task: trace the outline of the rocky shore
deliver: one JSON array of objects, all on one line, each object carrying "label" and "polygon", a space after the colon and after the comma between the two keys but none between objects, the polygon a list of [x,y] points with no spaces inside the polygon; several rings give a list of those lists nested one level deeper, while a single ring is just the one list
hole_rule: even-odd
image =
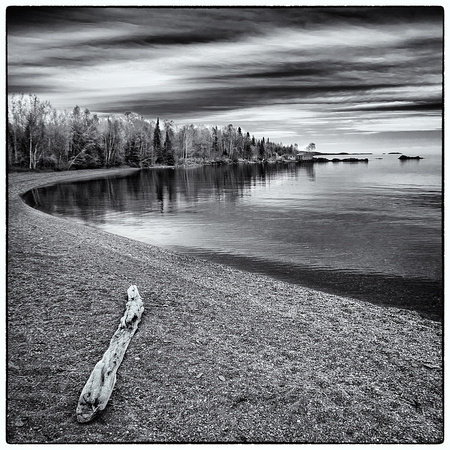
[{"label": "rocky shore", "polygon": [[[443,437],[442,325],[405,310],[389,308],[324,293],[174,253],[44,214],[25,205],[18,195],[34,187],[48,183],[113,174],[114,170],[43,173],[13,173],[8,176],[7,336],[6,439],[8,443],[119,443],[219,442],[378,443],[442,443]],[[101,359],[125,309],[127,288],[136,284],[144,301],[145,313],[118,371],[116,385],[105,411],[89,424],[78,424],[75,412],[79,396],[96,362]]]}]

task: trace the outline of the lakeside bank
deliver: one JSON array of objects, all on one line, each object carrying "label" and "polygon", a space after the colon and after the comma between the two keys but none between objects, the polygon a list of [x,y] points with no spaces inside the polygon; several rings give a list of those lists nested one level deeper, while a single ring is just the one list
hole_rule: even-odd
[{"label": "lakeside bank", "polygon": [[[25,205],[18,195],[43,184],[115,174],[114,170],[47,173],[14,173],[8,175],[8,320],[7,437],[9,443],[189,442],[438,443],[443,439],[442,382],[442,324],[419,317],[415,312],[380,306],[328,294],[192,258],[44,214]],[[90,424],[79,425],[74,414],[79,395],[95,363],[102,358],[125,307],[128,285],[136,283],[144,301],[145,315],[120,367],[116,386],[106,410]]]}]

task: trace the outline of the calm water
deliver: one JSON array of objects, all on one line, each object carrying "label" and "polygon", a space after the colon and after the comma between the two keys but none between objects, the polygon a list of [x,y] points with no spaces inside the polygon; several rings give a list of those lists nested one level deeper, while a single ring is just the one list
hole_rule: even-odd
[{"label": "calm water", "polygon": [[422,160],[398,161],[398,155],[371,155],[368,163],[331,163],[303,165],[289,164],[210,166],[187,170],[177,169],[142,170],[130,175],[117,176],[92,181],[60,184],[32,191],[26,199],[30,204],[51,214],[67,216],[91,226],[163,247],[323,290],[376,302],[415,309],[433,318],[439,318],[442,293],[442,162],[440,156],[428,156]]}]

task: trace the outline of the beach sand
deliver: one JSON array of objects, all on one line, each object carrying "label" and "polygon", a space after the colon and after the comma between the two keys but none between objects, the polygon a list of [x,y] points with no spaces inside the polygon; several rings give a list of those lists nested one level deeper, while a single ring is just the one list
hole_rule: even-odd
[{"label": "beach sand", "polygon": [[[324,293],[175,253],[42,213],[24,204],[18,195],[42,184],[114,174],[114,170],[38,173],[13,173],[8,175],[7,340],[7,443],[248,442],[363,443],[440,443],[443,438],[442,324],[424,318],[412,311],[390,308]],[[135,283],[144,301],[145,314],[119,369],[115,388],[106,409],[88,424],[78,424],[75,412],[79,396],[96,362],[101,359],[125,309],[127,288]]]}]

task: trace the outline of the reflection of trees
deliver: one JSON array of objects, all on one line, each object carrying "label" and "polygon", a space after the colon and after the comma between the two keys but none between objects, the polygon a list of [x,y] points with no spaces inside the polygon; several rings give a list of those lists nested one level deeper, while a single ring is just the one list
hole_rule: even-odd
[{"label": "reflection of trees", "polygon": [[256,185],[263,185],[280,176],[307,177],[314,182],[315,173],[313,164],[298,165],[260,164],[239,164],[237,165],[203,166],[195,169],[145,169],[126,176],[121,175],[94,180],[56,185],[31,191],[26,200],[33,206],[51,213],[79,217],[86,221],[103,222],[105,215],[111,212],[133,212],[139,215],[145,212],[158,211],[162,213],[172,213],[183,207],[195,204],[201,201],[217,201],[236,202],[245,195],[249,195]]},{"label": "reflection of trees", "polygon": [[316,176],[314,164],[310,163],[308,163],[303,165],[302,164],[301,168],[305,169],[308,177],[310,180],[311,181],[315,181]]}]

